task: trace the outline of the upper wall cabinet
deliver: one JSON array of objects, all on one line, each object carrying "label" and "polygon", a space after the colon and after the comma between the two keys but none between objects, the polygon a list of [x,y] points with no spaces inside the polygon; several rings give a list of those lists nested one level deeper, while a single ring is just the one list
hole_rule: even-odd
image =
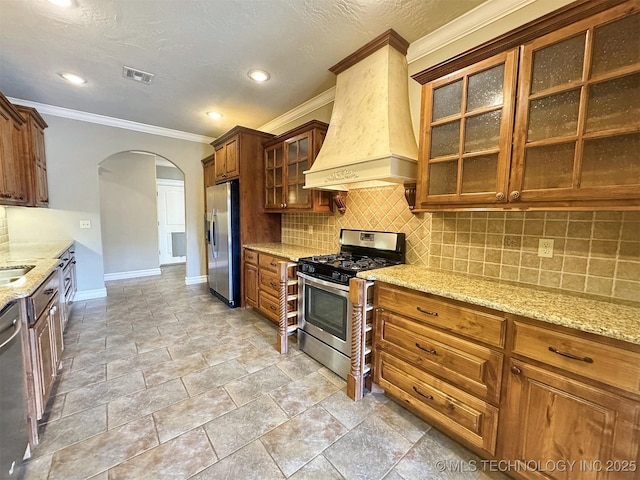
[{"label": "upper wall cabinet", "polygon": [[25,121],[16,108],[0,92],[0,205],[26,205],[28,200],[26,173],[22,159],[22,145],[20,133]]},{"label": "upper wall cabinet", "polygon": [[216,184],[215,165],[215,155],[211,153],[211,155],[201,160],[203,167],[204,184],[205,188],[212,186]]},{"label": "upper wall cabinet", "polygon": [[[442,65],[413,76],[422,83],[422,117],[416,211],[452,210],[469,208],[498,209],[604,209],[637,208],[640,204],[640,54],[637,33],[640,29],[640,2],[595,0],[572,4],[556,13],[468,53],[469,58],[479,59],[449,74]],[[519,66],[516,76],[516,56],[519,52]],[[450,63],[459,67],[462,57]]]},{"label": "upper wall cabinet", "polygon": [[237,178],[239,177],[239,164],[238,157],[239,153],[238,144],[239,135],[235,135],[215,145],[215,178],[218,183]]},{"label": "upper wall cabinet", "polygon": [[309,170],[319,151],[329,126],[325,123],[314,120],[277,136],[264,144],[265,179],[265,210],[271,212],[281,212],[302,211],[322,213],[331,212],[331,192],[303,188],[305,183],[303,171]]},{"label": "upper wall cabinet", "polygon": [[22,152],[29,192],[28,198],[29,206],[47,207],[49,202],[48,193],[47,168],[46,163],[44,135],[44,130],[48,126],[35,108],[21,106],[16,106],[18,110],[27,122],[21,128],[20,133],[22,144]]}]

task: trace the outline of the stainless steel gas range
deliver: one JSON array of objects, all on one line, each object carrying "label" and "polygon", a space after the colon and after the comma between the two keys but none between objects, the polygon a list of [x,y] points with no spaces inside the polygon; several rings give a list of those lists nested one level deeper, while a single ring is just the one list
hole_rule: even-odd
[{"label": "stainless steel gas range", "polygon": [[342,229],[340,233],[340,250],[337,254],[301,258],[298,265],[299,291],[298,315],[299,323],[298,339],[301,350],[308,354],[345,379],[349,371],[352,342],[351,314],[352,310],[349,298],[349,281],[359,272],[404,263],[406,252],[405,235],[401,233]]}]

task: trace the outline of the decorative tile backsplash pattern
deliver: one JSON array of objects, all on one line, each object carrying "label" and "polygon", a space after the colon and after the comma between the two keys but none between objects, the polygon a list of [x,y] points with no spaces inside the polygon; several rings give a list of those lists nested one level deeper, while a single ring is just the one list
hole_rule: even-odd
[{"label": "decorative tile backsplash pattern", "polygon": [[0,251],[8,249],[9,238],[8,231],[8,224],[7,220],[6,209],[4,206],[0,206]]},{"label": "decorative tile backsplash pattern", "polygon": [[[347,210],[345,215],[283,214],[282,241],[328,251],[337,251],[340,228],[400,231],[407,234],[407,262],[447,270],[601,296],[638,301],[640,297],[640,212],[471,212],[420,214],[412,214],[407,207],[402,186],[351,190],[346,198]],[[541,258],[537,256],[539,238],[550,238],[554,240],[554,258]]]}]

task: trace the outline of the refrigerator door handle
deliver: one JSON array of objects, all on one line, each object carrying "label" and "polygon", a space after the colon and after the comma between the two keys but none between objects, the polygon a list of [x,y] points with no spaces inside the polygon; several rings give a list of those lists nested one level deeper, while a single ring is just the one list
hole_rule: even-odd
[{"label": "refrigerator door handle", "polygon": [[210,237],[211,237],[212,249],[214,257],[215,259],[218,255],[218,243],[216,239],[215,217],[216,218],[217,216],[217,209],[213,209],[212,214],[210,226],[211,226]]}]

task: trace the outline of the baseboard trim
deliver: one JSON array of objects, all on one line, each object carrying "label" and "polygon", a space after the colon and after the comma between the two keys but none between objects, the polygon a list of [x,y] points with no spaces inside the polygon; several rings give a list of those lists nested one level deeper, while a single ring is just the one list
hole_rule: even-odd
[{"label": "baseboard trim", "polygon": [[125,279],[144,277],[150,276],[161,275],[161,268],[154,268],[156,269],[139,270],[135,271],[121,272],[114,273],[104,274],[104,281],[118,280]]},{"label": "baseboard trim", "polygon": [[186,277],[185,278],[185,285],[192,285],[206,283],[207,281],[207,277],[205,274],[204,276]]},{"label": "baseboard trim", "polygon": [[76,292],[73,298],[73,302],[102,298],[107,297],[107,292],[106,288],[101,288],[103,289],[85,290]]}]

